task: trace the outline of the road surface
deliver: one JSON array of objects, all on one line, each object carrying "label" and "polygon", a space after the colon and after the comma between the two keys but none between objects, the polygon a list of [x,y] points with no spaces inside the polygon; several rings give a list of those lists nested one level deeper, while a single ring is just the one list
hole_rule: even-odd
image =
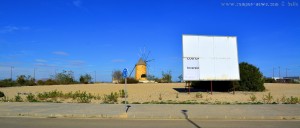
[{"label": "road surface", "polygon": [[191,120],[187,119],[175,120],[143,120],[121,119],[81,119],[59,118],[33,118],[11,117],[0,117],[0,122],[1,128],[137,128],[135,127],[142,128],[208,128],[213,127],[232,128],[236,127],[241,128],[251,128],[255,127],[266,128],[300,128],[300,120]]}]

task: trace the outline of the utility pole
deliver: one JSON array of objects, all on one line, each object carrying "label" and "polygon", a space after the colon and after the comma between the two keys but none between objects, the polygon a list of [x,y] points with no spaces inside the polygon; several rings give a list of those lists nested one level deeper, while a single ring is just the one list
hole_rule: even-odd
[{"label": "utility pole", "polygon": [[12,69],[15,67],[11,66],[11,87],[13,83],[12,74]]},{"label": "utility pole", "polygon": [[273,68],[273,80],[274,78],[274,66]]},{"label": "utility pole", "polygon": [[35,82],[36,77],[35,79],[35,74],[36,68],[34,68],[34,76],[33,77]]},{"label": "utility pole", "polygon": [[280,74],[280,65],[279,68],[279,80],[281,75]]},{"label": "utility pole", "polygon": [[288,68],[286,68],[286,77],[288,77]]},{"label": "utility pole", "polygon": [[95,72],[95,76],[94,85],[96,82],[96,70]]},{"label": "utility pole", "polygon": [[15,67],[11,66],[11,81],[12,79],[12,69]]}]

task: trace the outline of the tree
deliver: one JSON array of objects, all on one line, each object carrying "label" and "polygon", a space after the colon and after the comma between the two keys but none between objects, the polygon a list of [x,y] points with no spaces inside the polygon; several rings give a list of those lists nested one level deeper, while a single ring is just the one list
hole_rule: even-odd
[{"label": "tree", "polygon": [[25,85],[26,81],[26,76],[24,75],[20,75],[19,77],[18,75],[17,82],[17,83],[21,85],[21,86]]},{"label": "tree", "polygon": [[240,72],[240,78],[238,90],[243,91],[263,91],[265,90],[264,83],[264,78],[262,74],[259,70],[259,68],[258,68],[253,65],[249,64],[245,62],[243,62],[239,64]]},{"label": "tree", "polygon": [[51,79],[47,79],[44,83],[44,85],[57,85],[58,84],[57,81]]},{"label": "tree", "polygon": [[147,75],[147,79],[150,80],[155,80],[157,78],[153,75],[149,75],[151,74]]},{"label": "tree", "polygon": [[272,78],[269,78],[265,77],[264,79],[264,83],[276,83],[276,80]]},{"label": "tree", "polygon": [[16,81],[14,81],[11,79],[3,79],[5,80],[0,80],[0,87],[7,87],[16,86],[17,85]]},{"label": "tree", "polygon": [[36,85],[35,80],[35,79],[30,76],[27,76],[26,83],[26,85],[31,86],[32,86]]},{"label": "tree", "polygon": [[161,81],[164,83],[171,83],[172,82],[172,78],[171,71],[169,71],[166,73],[162,72],[162,77]]},{"label": "tree", "polygon": [[112,76],[113,80],[116,80],[118,84],[122,79],[122,72],[119,70],[115,70],[114,72],[113,70]]},{"label": "tree", "polygon": [[26,86],[30,86],[37,85],[35,83],[35,79],[30,76],[31,75],[26,76],[24,75],[20,75],[19,77],[18,75],[17,82],[17,83],[21,85],[21,86],[28,85]]},{"label": "tree", "polygon": [[75,83],[73,73],[72,71],[67,71],[63,70],[62,72],[55,75],[55,80],[60,84],[70,84]]},{"label": "tree", "polygon": [[182,74],[178,76],[179,81],[182,82],[183,82],[183,75]]},{"label": "tree", "polygon": [[90,74],[84,74],[86,75],[81,75],[80,78],[80,83],[82,83],[86,84],[91,83],[91,80],[92,78]]}]

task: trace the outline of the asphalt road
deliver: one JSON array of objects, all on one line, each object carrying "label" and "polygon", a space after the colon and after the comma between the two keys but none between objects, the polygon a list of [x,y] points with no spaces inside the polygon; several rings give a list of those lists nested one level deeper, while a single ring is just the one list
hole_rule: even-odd
[{"label": "asphalt road", "polygon": [[187,119],[177,120],[142,120],[120,119],[80,119],[58,118],[31,118],[9,117],[0,117],[0,127],[3,128],[62,128],[136,128],[134,127],[143,128],[206,128],[215,127],[232,128],[236,127],[241,128],[251,128],[255,127],[266,128],[283,128],[281,127],[290,128],[300,128],[300,120],[191,120]]}]

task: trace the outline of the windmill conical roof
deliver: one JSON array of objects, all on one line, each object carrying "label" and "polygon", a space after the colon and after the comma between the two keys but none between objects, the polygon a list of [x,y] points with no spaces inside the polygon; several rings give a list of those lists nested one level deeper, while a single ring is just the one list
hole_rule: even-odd
[{"label": "windmill conical roof", "polygon": [[142,58],[141,57],[136,65],[146,65],[145,60],[144,62]]}]

